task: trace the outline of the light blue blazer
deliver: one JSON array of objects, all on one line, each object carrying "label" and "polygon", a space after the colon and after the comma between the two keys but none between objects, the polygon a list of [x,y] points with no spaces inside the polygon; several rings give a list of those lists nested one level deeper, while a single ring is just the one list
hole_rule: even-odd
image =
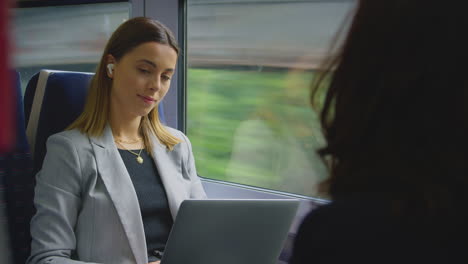
[{"label": "light blue blazer", "polygon": [[[61,132],[50,137],[47,142],[47,152],[42,169],[37,175],[34,201],[37,211],[31,222],[32,251],[27,264],[71,264],[94,263],[117,264],[148,264],[145,235],[138,200],[130,177],[115,144],[110,127],[108,125],[101,137],[89,137],[76,130]],[[151,139],[154,145],[153,155],[155,163],[166,191],[172,217],[175,219],[181,202],[186,199],[204,199],[206,195],[196,171],[190,141],[181,131],[166,127],[169,132],[182,140],[172,151],[167,150],[154,135]]]}]

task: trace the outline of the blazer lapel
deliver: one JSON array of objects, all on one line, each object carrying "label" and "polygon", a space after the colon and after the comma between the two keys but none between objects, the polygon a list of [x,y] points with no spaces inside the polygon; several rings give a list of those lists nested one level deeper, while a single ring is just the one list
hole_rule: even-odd
[{"label": "blazer lapel", "polygon": [[170,151],[162,144],[159,141],[154,135],[150,135],[153,145],[153,155],[160,177],[165,189],[168,200],[169,206],[173,219],[175,219],[179,208],[182,201],[189,198],[188,194],[182,181],[182,161],[181,156],[176,154],[176,150]]},{"label": "blazer lapel", "polygon": [[148,264],[146,242],[140,208],[139,204],[133,184],[121,157],[115,145],[111,129],[108,125],[102,136],[91,138],[96,158],[98,171],[104,183],[117,212],[124,229],[137,264]]}]

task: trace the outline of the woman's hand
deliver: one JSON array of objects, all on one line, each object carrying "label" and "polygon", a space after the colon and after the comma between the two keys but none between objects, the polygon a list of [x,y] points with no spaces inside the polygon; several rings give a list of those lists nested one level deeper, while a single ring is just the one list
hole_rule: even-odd
[{"label": "woman's hand", "polygon": [[151,262],[147,264],[160,264],[160,261],[154,261],[156,262]]}]

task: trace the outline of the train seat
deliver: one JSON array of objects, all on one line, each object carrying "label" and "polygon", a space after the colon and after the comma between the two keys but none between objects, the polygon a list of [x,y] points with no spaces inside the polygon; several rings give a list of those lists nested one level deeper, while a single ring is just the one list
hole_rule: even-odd
[{"label": "train seat", "polygon": [[[20,76],[18,72],[12,71],[13,77],[12,79],[16,94],[15,98],[16,102],[15,121],[16,121],[15,142],[12,149],[7,153],[0,154],[0,200],[5,198],[5,203],[1,202],[0,203],[7,206],[0,206],[2,210],[6,209],[5,214],[7,217],[11,255],[13,263],[25,263],[26,259],[30,253],[31,236],[29,230],[29,225],[31,218],[34,213],[33,198],[33,193],[35,181],[32,172],[32,160],[28,142],[27,142],[24,124],[24,120],[23,103],[21,89]],[[0,222],[5,222],[3,218]]]},{"label": "train seat", "polygon": [[33,171],[35,175],[41,169],[43,160],[46,152],[46,144],[47,138],[51,135],[62,131],[76,119],[83,110],[88,86],[93,74],[91,73],[58,71],[52,70],[42,70],[33,76],[27,85],[24,97],[25,121],[27,125],[26,130],[27,135],[33,157],[34,168]]}]

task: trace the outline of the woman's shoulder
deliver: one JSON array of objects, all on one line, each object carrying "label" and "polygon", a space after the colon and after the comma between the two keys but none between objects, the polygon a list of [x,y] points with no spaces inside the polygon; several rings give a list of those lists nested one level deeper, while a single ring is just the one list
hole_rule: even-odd
[{"label": "woman's shoulder", "polygon": [[171,152],[174,155],[181,155],[185,157],[186,158],[188,158],[187,154],[191,153],[192,152],[192,148],[191,143],[187,136],[181,131],[172,127],[164,126],[167,132],[168,132],[173,136],[180,140],[177,144],[175,144]]},{"label": "woman's shoulder", "polygon": [[172,135],[176,137],[185,137],[185,134],[181,131],[177,129],[167,126],[164,126],[164,130],[165,129]]},{"label": "woman's shoulder", "polygon": [[73,129],[71,130],[67,130],[54,134],[49,137],[49,139],[59,139],[61,138],[70,140],[75,142],[76,141],[83,141],[85,140],[89,141],[89,140],[88,136],[77,129]]},{"label": "woman's shoulder", "polygon": [[346,201],[334,201],[313,210],[305,217],[298,232],[298,238],[303,245],[317,243],[319,244],[328,241],[329,244],[335,244],[339,241],[348,245],[348,242],[352,248],[353,240],[365,242],[372,246],[373,241],[379,241],[383,236],[392,241],[393,234],[399,230],[398,226],[395,222],[391,215],[391,211],[387,209],[385,202],[380,203],[376,201],[350,199]]},{"label": "woman's shoulder", "polygon": [[166,126],[164,126],[164,129],[168,130],[166,131],[168,132],[175,137],[177,137],[181,139],[188,137],[184,134],[185,133],[181,131],[172,127]]},{"label": "woman's shoulder", "polygon": [[164,126],[165,129],[173,136],[181,140],[181,143],[190,145],[191,144],[189,139],[188,138],[185,134],[185,133],[179,130],[168,126]]},{"label": "woman's shoulder", "polygon": [[[389,238],[388,229],[385,224],[386,221],[384,217],[378,216],[379,214],[372,204],[362,203],[360,205],[358,201],[339,201],[323,205],[313,210],[304,218],[296,236],[293,252],[293,257],[290,263],[295,264],[309,263],[314,260],[318,263],[338,263],[353,262],[359,259],[362,261],[368,257],[371,252],[364,253],[361,248],[367,248],[371,251],[378,251],[379,249],[373,247],[385,244]],[[352,258],[361,256],[355,259]],[[369,263],[365,261],[362,263]]]},{"label": "woman's shoulder", "polygon": [[73,129],[71,130],[66,130],[52,135],[47,139],[48,144],[53,144],[51,143],[60,144],[65,144],[71,146],[72,146],[76,149],[80,149],[90,147],[90,143],[89,136],[81,132],[81,131],[77,129]]},{"label": "woman's shoulder", "polygon": [[408,216],[402,216],[394,215],[390,202],[385,200],[376,200],[368,199],[360,200],[350,199],[346,201],[335,201],[313,210],[304,218],[296,237],[291,264],[308,263],[313,260],[317,263],[344,263],[348,262],[373,263],[439,263],[444,261],[433,262],[436,260],[441,260],[443,256],[460,255],[461,250],[457,249],[462,243],[458,235],[446,235],[451,239],[446,243],[435,235],[435,231],[441,228],[436,226],[432,229],[423,229],[417,225],[423,223],[422,219],[418,222],[412,221],[408,222]]}]

